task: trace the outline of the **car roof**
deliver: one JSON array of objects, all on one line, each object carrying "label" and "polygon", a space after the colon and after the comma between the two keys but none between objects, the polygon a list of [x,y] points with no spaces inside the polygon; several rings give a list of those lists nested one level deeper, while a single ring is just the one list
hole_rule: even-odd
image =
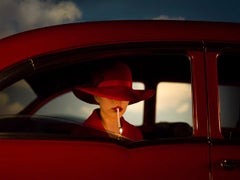
[{"label": "car roof", "polygon": [[60,52],[72,49],[96,46],[120,44],[122,43],[141,42],[177,41],[192,42],[200,42],[204,41],[217,42],[232,42],[232,43],[240,41],[240,23],[209,22],[195,21],[152,20],[120,20],[118,21],[81,22],[77,23],[59,25],[36,29],[24,32],[7,37],[0,40],[1,59],[0,64],[0,70],[26,59],[40,55],[44,55],[56,52]]}]

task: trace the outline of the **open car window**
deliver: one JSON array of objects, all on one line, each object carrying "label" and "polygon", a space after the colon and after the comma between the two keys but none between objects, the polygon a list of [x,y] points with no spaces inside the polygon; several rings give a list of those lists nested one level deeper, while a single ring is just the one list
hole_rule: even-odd
[{"label": "open car window", "polygon": [[[71,92],[68,92],[55,98],[46,104],[38,110],[35,114],[37,115],[41,115],[57,117],[65,118],[74,120],[78,122],[82,122],[87,119],[94,109],[99,108],[99,105],[89,104],[79,99]],[[124,116],[128,122],[136,126],[139,126],[143,124],[143,101],[135,104],[129,105],[126,112]],[[133,83],[133,88],[136,89],[144,89],[144,85],[142,83],[134,82]]]},{"label": "open car window", "polygon": [[[81,125],[98,106],[86,103],[80,100],[73,94],[72,89],[77,86],[89,83],[93,72],[105,63],[116,61],[121,61],[127,64],[132,72],[133,82],[133,89],[153,89],[156,93],[152,98],[128,106],[124,116],[127,121],[141,130],[145,140],[153,140],[161,138],[185,138],[194,137],[193,130],[192,98],[191,59],[185,51],[173,51],[155,48],[152,50],[150,46],[139,45],[139,47],[134,45],[132,50],[127,45],[120,47],[104,47],[98,49],[76,50],[42,56],[27,60],[21,65],[21,68],[15,67],[19,71],[14,79],[19,79],[0,91],[1,98],[0,103],[1,108],[0,115],[32,116],[44,118],[52,118],[61,122]],[[34,69],[29,70],[29,65],[35,62]],[[92,54],[92,50],[94,50],[97,55]],[[30,73],[24,72],[28,69]]]}]

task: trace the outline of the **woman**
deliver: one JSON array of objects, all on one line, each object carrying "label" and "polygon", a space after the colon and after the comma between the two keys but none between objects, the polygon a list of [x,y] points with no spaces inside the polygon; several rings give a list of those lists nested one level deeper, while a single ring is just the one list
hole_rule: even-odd
[{"label": "woman", "polygon": [[93,83],[88,85],[80,86],[76,87],[73,91],[76,96],[80,99],[88,103],[95,104],[99,104],[99,109],[95,109],[88,119],[84,123],[84,125],[90,127],[113,134],[117,135],[122,136],[135,141],[139,141],[143,139],[143,137],[140,130],[136,127],[126,121],[123,116],[126,110],[128,105],[150,98],[154,94],[154,90],[136,90],[132,89],[132,77],[131,72],[129,68],[125,63],[117,62],[110,65],[100,69],[100,72],[96,73],[93,79]]}]

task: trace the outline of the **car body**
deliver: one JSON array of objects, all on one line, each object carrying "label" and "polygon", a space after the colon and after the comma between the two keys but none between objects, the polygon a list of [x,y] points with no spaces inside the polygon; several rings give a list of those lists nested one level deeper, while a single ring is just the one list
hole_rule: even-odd
[{"label": "car body", "polygon": [[[240,24],[234,23],[183,21],[137,20],[139,21],[112,21],[76,23],[46,27],[20,33],[0,40],[0,148],[0,179],[185,179],[240,179],[240,125],[239,121],[240,97],[240,80],[238,64],[240,57]],[[94,129],[83,127],[82,123],[94,107],[84,103],[72,95],[72,89],[76,86],[89,82],[91,72],[106,62],[119,60],[128,64],[132,72],[136,88],[156,89],[156,94],[150,99],[130,107],[128,116],[132,123],[140,128],[144,136],[144,141],[134,142],[108,137]],[[77,136],[71,134],[74,127],[80,128]]]}]

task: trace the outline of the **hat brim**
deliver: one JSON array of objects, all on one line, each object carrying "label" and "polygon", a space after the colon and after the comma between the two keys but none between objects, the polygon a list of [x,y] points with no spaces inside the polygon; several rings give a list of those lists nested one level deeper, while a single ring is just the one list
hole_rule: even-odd
[{"label": "hat brim", "polygon": [[154,95],[154,90],[136,90],[126,87],[120,87],[116,86],[112,87],[91,87],[87,86],[89,87],[77,87],[73,89],[73,92],[75,96],[84,101],[91,104],[99,104],[95,101],[94,96],[98,96],[107,98],[112,99],[123,101],[129,101],[129,104],[137,103],[137,102],[148,99]]}]

